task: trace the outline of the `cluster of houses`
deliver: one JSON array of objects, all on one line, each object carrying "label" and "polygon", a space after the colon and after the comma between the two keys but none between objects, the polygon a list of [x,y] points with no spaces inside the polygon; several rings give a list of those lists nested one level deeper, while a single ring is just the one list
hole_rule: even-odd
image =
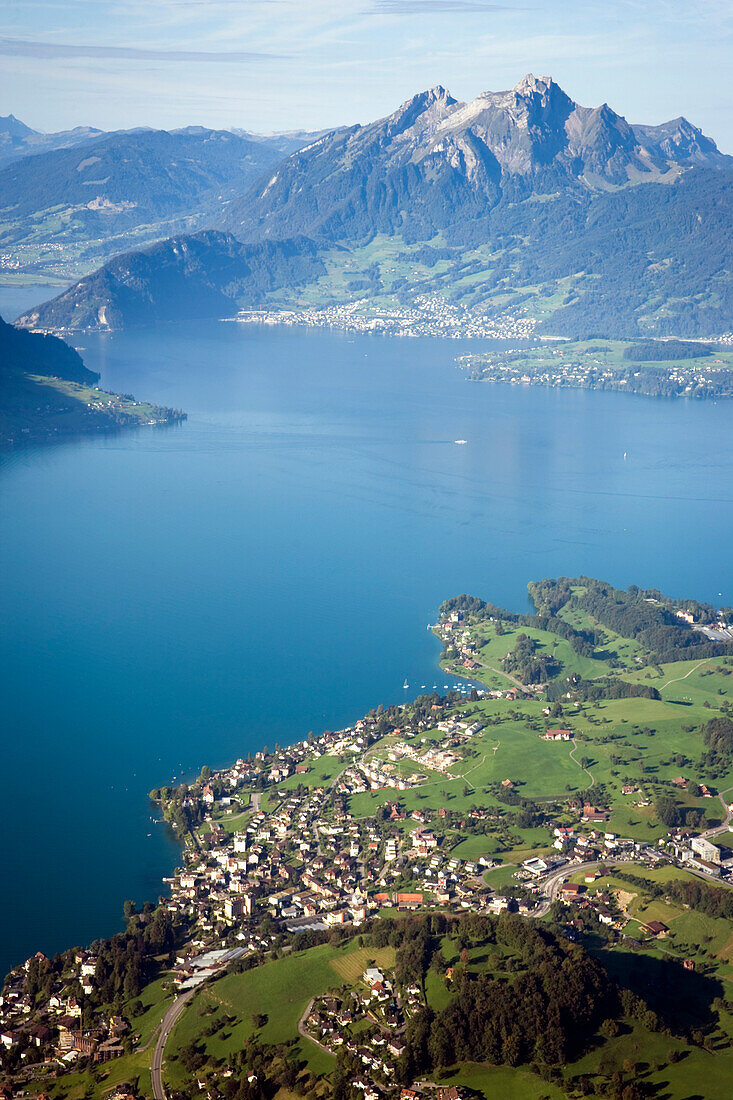
[{"label": "cluster of houses", "polygon": [[[371,790],[393,789],[404,791],[420,785],[428,778],[423,774],[417,773],[404,775],[401,770],[392,763],[386,763],[375,759],[368,762],[356,763],[343,773],[337,786],[337,792],[348,795]],[[390,752],[392,758],[399,759],[394,753]]]},{"label": "cluster of houses", "polygon": [[[469,628],[463,612],[453,611],[443,615],[433,629],[440,639],[444,642],[448,659],[458,661],[465,671],[476,671],[484,667],[476,659],[478,648]],[[515,701],[521,696],[531,697],[544,690],[545,684],[525,684],[521,688],[509,687],[498,689],[479,689],[478,693],[482,697]]]},{"label": "cluster of houses", "polygon": [[320,308],[315,307],[299,310],[270,310],[242,311],[237,316],[238,322],[252,324],[300,326],[316,328],[327,327],[355,333],[387,333],[391,335],[412,337],[437,336],[452,338],[526,339],[532,335],[537,321],[522,310],[517,313],[487,313],[448,300],[438,294],[426,295],[420,294],[415,297],[411,305],[376,308],[369,298],[359,298]]},{"label": "cluster of houses", "polygon": [[[576,358],[567,358],[565,349],[541,346],[536,348],[522,351],[511,349],[504,352],[472,353],[458,357],[457,362],[470,373],[471,378],[516,385],[532,385],[589,388],[617,389],[626,392],[647,392],[644,375],[638,367],[634,371],[621,370],[604,359],[572,349],[570,354]],[[654,367],[655,393],[660,385],[670,387],[666,392],[683,396],[702,391],[707,392],[711,383],[727,394],[730,369],[725,361],[717,360],[715,365],[701,365],[692,360],[673,364],[656,363]]]},{"label": "cluster of houses", "polygon": [[[252,928],[267,914],[289,931],[324,929],[339,924],[359,924],[380,907],[415,908],[414,898],[449,907],[485,909],[491,893],[480,877],[494,862],[463,860],[440,853],[442,833],[428,825],[428,812],[415,810],[408,815],[416,824],[411,831],[394,827],[408,816],[397,801],[386,804],[386,821],[355,820],[349,812],[328,805],[327,791],[317,787],[306,794],[285,793],[273,813],[255,812],[243,830],[232,835],[212,821],[208,848],[188,848],[185,867],[168,881],[172,892],[167,907],[187,920],[191,933],[191,950],[201,950],[223,936],[232,943],[247,944],[252,936]],[[381,889],[381,885],[405,878],[418,885],[419,893]],[[190,975],[182,968],[179,979],[184,982]]]},{"label": "cluster of houses", "polygon": [[[400,789],[424,778],[422,772],[403,778],[398,767],[404,759],[437,773],[448,773],[462,757],[451,749],[418,737],[427,723],[411,721],[406,707],[403,726],[393,729],[385,746],[364,756],[379,738],[374,718],[366,718],[347,729],[302,742],[290,749],[260,755],[217,775],[203,789],[207,812],[208,842],[201,850],[189,847],[184,869],[172,880],[169,907],[188,919],[192,932],[192,946],[199,950],[223,935],[229,943],[248,944],[253,929],[266,913],[288,931],[323,929],[340,924],[359,924],[381,906],[414,907],[414,898],[457,910],[500,911],[510,903],[494,894],[482,878],[492,860],[459,860],[442,851],[443,830],[436,824],[447,810],[403,812],[399,801],[388,802],[378,817],[357,820],[347,811],[344,796],[361,789]],[[573,863],[601,859],[654,861],[663,858],[661,851],[617,834],[585,827],[607,823],[608,810],[577,802],[578,825],[549,825],[556,856],[527,860],[514,876],[531,894],[541,891],[543,878],[563,860]],[[242,830],[231,835],[221,824],[230,810],[224,790],[234,791],[258,775],[269,785],[270,809],[251,811]],[[332,787],[280,786],[283,775],[306,775],[314,760],[325,753],[356,756],[337,777]],[[468,740],[482,729],[481,723],[437,709],[436,724],[449,746]],[[546,739],[572,740],[570,729],[547,729]],[[415,819],[415,827],[407,830],[399,824],[408,816]],[[693,858],[712,861],[708,852],[696,851]],[[448,620],[460,623],[460,613],[453,612]]]},{"label": "cluster of houses", "polygon": [[23,1063],[46,1066],[53,1073],[55,1067],[67,1066],[80,1060],[90,1063],[102,1063],[124,1054],[124,1041],[131,1030],[127,1021],[116,1015],[97,1015],[91,1027],[83,1021],[82,994],[90,995],[94,990],[97,959],[87,951],[79,949],[62,977],[54,980],[47,998],[41,999],[26,992],[29,972],[33,966],[43,965],[49,962],[41,952],[10,973],[0,993],[0,1043],[5,1050],[21,1052]]},{"label": "cluster of houses", "polygon": [[334,1055],[344,1049],[364,1067],[354,1084],[364,1093],[365,1100],[377,1100],[393,1080],[396,1060],[405,1048],[403,1035],[406,1021],[403,1009],[421,1003],[420,989],[411,985],[400,995],[395,992],[394,983],[379,968],[371,967],[364,972],[361,982],[355,988],[344,993],[317,998],[312,1004],[306,1023],[307,1035],[323,1049]]},{"label": "cluster of houses", "polygon": [[[360,982],[348,991],[317,998],[311,1003],[305,1023],[305,1033],[322,1049],[334,1055],[344,1050],[363,1068],[351,1082],[363,1095],[365,1100],[378,1100],[386,1094],[394,1095],[394,1079],[396,1062],[406,1047],[404,1034],[410,1015],[425,1002],[419,985],[410,984],[398,991],[392,978],[376,967],[370,967],[364,973]],[[460,1100],[464,1092],[455,1087],[437,1089],[435,1095],[442,1100]],[[416,1100],[419,1094],[415,1089],[401,1089],[401,1100]],[[429,1090],[422,1095],[434,1095]]]}]

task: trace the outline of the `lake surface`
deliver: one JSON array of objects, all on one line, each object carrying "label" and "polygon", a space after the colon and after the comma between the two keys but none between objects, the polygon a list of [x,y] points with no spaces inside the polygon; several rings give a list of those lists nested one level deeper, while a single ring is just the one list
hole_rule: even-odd
[{"label": "lake surface", "polygon": [[86,360],[108,387],[189,410],[188,423],[16,452],[0,459],[0,649],[5,903],[0,910],[0,967],[117,930],[124,898],[156,897],[178,851],[152,817],[147,791],[177,776],[354,720],[372,706],[400,698],[446,678],[436,671],[438,644],[425,628],[444,598],[466,591],[522,610],[530,578],[580,573],[733,604],[733,403],[687,403],[600,393],[470,384],[453,365],[453,356],[478,345],[212,323],[84,338]]}]

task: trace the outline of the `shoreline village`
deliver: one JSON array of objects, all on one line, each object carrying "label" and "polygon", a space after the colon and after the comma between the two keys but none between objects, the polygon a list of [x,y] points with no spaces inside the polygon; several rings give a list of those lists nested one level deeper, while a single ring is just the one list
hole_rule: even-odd
[{"label": "shoreline village", "polygon": [[[308,736],[289,747],[264,748],[221,769],[204,768],[194,781],[150,791],[182,845],[182,862],[156,904],[125,903],[125,932],[49,959],[40,952],[7,975],[0,1002],[0,1044],[6,1075],[59,1097],[74,1080],[94,1089],[104,1081],[130,1085],[129,1095],[184,1095],[192,1076],[212,1087],[226,1059],[231,1074],[253,1068],[267,1035],[289,1035],[306,1061],[295,1062],[285,1047],[277,1073],[316,1083],[335,1066],[356,1066],[364,1096],[401,1097],[446,1065],[431,1044],[420,1056],[416,1022],[441,1020],[456,996],[467,997],[466,975],[505,970],[517,943],[551,953],[550,970],[572,949],[585,982],[606,983],[592,969],[602,963],[627,998],[637,997],[633,982],[624,986],[615,968],[625,952],[638,961],[671,957],[675,981],[691,975],[718,983],[728,964],[724,937],[717,953],[704,945],[733,932],[733,714],[733,629],[731,612],[634,588],[622,592],[589,577],[535,582],[528,587],[535,611],[522,615],[465,595],[444,602],[433,630],[443,647],[441,669],[455,676],[470,674],[474,687],[422,694],[401,704],[376,708],[345,729]],[[271,1012],[234,993],[239,983],[255,988],[267,967],[288,983],[286,1025],[270,1027]],[[647,1014],[650,1030],[667,1028],[657,1006],[640,1008],[632,998],[625,1007]],[[240,1037],[236,1058],[224,1041],[205,1041],[223,1028]],[[573,1042],[557,1034],[555,1055],[572,1058]],[[673,1041],[695,1046],[692,1030],[679,1026]],[[522,949],[507,973],[522,973]],[[217,1032],[203,1025],[211,1011]]]}]

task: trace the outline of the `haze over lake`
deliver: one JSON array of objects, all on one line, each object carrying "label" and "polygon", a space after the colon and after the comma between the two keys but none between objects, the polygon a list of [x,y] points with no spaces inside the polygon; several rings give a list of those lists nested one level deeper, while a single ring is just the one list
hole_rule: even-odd
[{"label": "haze over lake", "polygon": [[188,410],[188,423],[17,451],[0,457],[0,661],[4,722],[2,823],[12,898],[3,905],[0,967],[6,969],[40,948],[47,952],[109,934],[120,925],[123,899],[156,898],[178,849],[152,820],[147,791],[185,773],[353,720],[372,706],[404,697],[446,679],[437,669],[438,645],[426,628],[444,598],[466,591],[521,610],[528,579],[588,573],[623,586],[634,583],[722,604],[733,603],[733,404],[636,398],[612,393],[470,384],[453,364],[454,356],[487,343],[346,336],[339,333],[204,323],[80,339],[85,360],[108,388]]}]

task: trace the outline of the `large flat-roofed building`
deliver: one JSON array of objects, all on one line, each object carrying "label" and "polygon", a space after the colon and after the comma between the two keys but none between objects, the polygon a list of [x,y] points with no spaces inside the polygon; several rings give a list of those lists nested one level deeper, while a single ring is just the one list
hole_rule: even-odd
[{"label": "large flat-roofed building", "polygon": [[695,853],[703,859],[712,863],[720,864],[721,860],[721,853],[719,848],[709,840],[703,837],[693,837],[690,846]]}]

